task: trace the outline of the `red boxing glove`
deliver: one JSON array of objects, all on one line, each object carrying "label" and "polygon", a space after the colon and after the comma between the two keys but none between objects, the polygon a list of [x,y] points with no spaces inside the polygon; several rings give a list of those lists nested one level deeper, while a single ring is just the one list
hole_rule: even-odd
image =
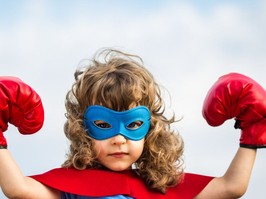
[{"label": "red boxing glove", "polygon": [[235,73],[230,73],[219,78],[211,88],[208,93],[204,101],[202,113],[208,124],[212,126],[218,126],[222,124],[227,120],[233,118],[236,120],[235,124],[235,128],[241,128],[240,146],[248,148],[261,148],[266,147],[266,91],[256,82],[252,79],[248,77],[241,74]]},{"label": "red boxing glove", "polygon": [[8,123],[10,123],[17,127],[21,134],[32,134],[38,131],[43,126],[44,118],[44,111],[42,103],[40,98],[38,94],[29,86],[16,77],[12,77],[2,76],[0,79],[0,148],[6,148],[7,144],[6,140],[3,135],[3,132],[7,130],[8,126]]}]

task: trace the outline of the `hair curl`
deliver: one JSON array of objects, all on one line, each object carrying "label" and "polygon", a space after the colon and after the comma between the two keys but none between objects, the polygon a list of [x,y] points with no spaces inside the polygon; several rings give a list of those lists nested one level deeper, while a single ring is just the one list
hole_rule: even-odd
[{"label": "hair curl", "polygon": [[132,104],[147,106],[151,113],[151,122],[150,129],[145,138],[144,148],[142,154],[136,163],[137,171],[138,175],[143,179],[149,188],[157,190],[164,193],[168,187],[176,185],[183,171],[183,163],[182,158],[184,145],[182,139],[179,134],[171,130],[170,126],[175,120],[174,116],[169,119],[164,116],[165,108],[164,102],[161,96],[161,91],[159,86],[155,81],[153,76],[143,65],[142,59],[139,56],[127,54],[117,50],[105,49],[95,55],[88,66],[78,70],[74,73],[75,81],[71,89],[67,94],[65,104],[67,113],[66,114],[67,120],[64,127],[65,135],[70,141],[70,148],[67,155],[67,159],[62,166],[65,167],[73,167],[77,169],[102,168],[101,164],[97,161],[96,156],[93,150],[93,142],[86,132],[84,126],[84,112],[88,106],[98,104],[119,111],[127,110]]}]

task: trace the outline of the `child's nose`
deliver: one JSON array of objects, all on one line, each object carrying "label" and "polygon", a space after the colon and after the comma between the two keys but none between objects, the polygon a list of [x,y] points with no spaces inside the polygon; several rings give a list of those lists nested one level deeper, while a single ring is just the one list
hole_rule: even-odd
[{"label": "child's nose", "polygon": [[119,134],[115,136],[112,138],[112,144],[117,145],[125,144],[126,143],[126,139],[123,135]]}]

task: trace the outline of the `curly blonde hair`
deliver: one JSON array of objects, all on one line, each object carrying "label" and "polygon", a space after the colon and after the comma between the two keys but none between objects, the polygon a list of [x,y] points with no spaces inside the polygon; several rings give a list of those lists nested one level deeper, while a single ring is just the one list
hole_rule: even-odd
[{"label": "curly blonde hair", "polygon": [[117,111],[121,111],[129,109],[132,104],[141,105],[148,107],[151,113],[151,123],[149,131],[145,138],[144,148],[142,154],[136,163],[136,172],[144,181],[149,188],[165,193],[167,187],[175,186],[178,182],[183,172],[183,163],[182,158],[184,146],[183,141],[179,134],[171,130],[170,126],[175,120],[174,116],[168,119],[164,116],[165,108],[164,102],[161,96],[161,91],[159,86],[155,81],[153,76],[143,65],[142,59],[138,56],[124,53],[118,50],[104,49],[95,55],[88,66],[75,72],[75,81],[71,89],[67,94],[65,104],[67,113],[66,114],[67,120],[64,127],[65,134],[70,141],[70,149],[67,155],[67,159],[62,166],[65,167],[73,167],[77,169],[102,168],[101,164],[97,160],[93,148],[93,144],[92,140],[85,131],[84,122],[84,113],[87,107],[93,105],[98,104]]}]

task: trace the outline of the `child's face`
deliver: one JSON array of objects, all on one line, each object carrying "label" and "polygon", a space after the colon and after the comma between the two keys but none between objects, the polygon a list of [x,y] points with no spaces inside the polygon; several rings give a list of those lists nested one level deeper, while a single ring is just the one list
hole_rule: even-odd
[{"label": "child's face", "polygon": [[102,106],[96,105],[88,107],[85,113],[85,125],[88,130],[87,132],[93,140],[94,144],[94,150],[97,158],[100,163],[104,166],[111,170],[120,171],[130,169],[132,164],[136,162],[142,154],[144,145],[144,139],[149,130],[150,126],[150,112],[147,107],[141,106],[133,106],[128,110],[120,112],[115,111],[111,109]]},{"label": "child's face", "polygon": [[121,136],[120,134],[115,136],[108,139],[102,140],[97,140],[93,139],[94,145],[94,149],[97,155],[97,159],[99,160],[102,165],[111,170],[116,171],[120,171],[130,169],[132,164],[137,161],[140,156],[142,153],[144,145],[144,138],[140,140],[135,141],[127,139],[122,135]]}]

